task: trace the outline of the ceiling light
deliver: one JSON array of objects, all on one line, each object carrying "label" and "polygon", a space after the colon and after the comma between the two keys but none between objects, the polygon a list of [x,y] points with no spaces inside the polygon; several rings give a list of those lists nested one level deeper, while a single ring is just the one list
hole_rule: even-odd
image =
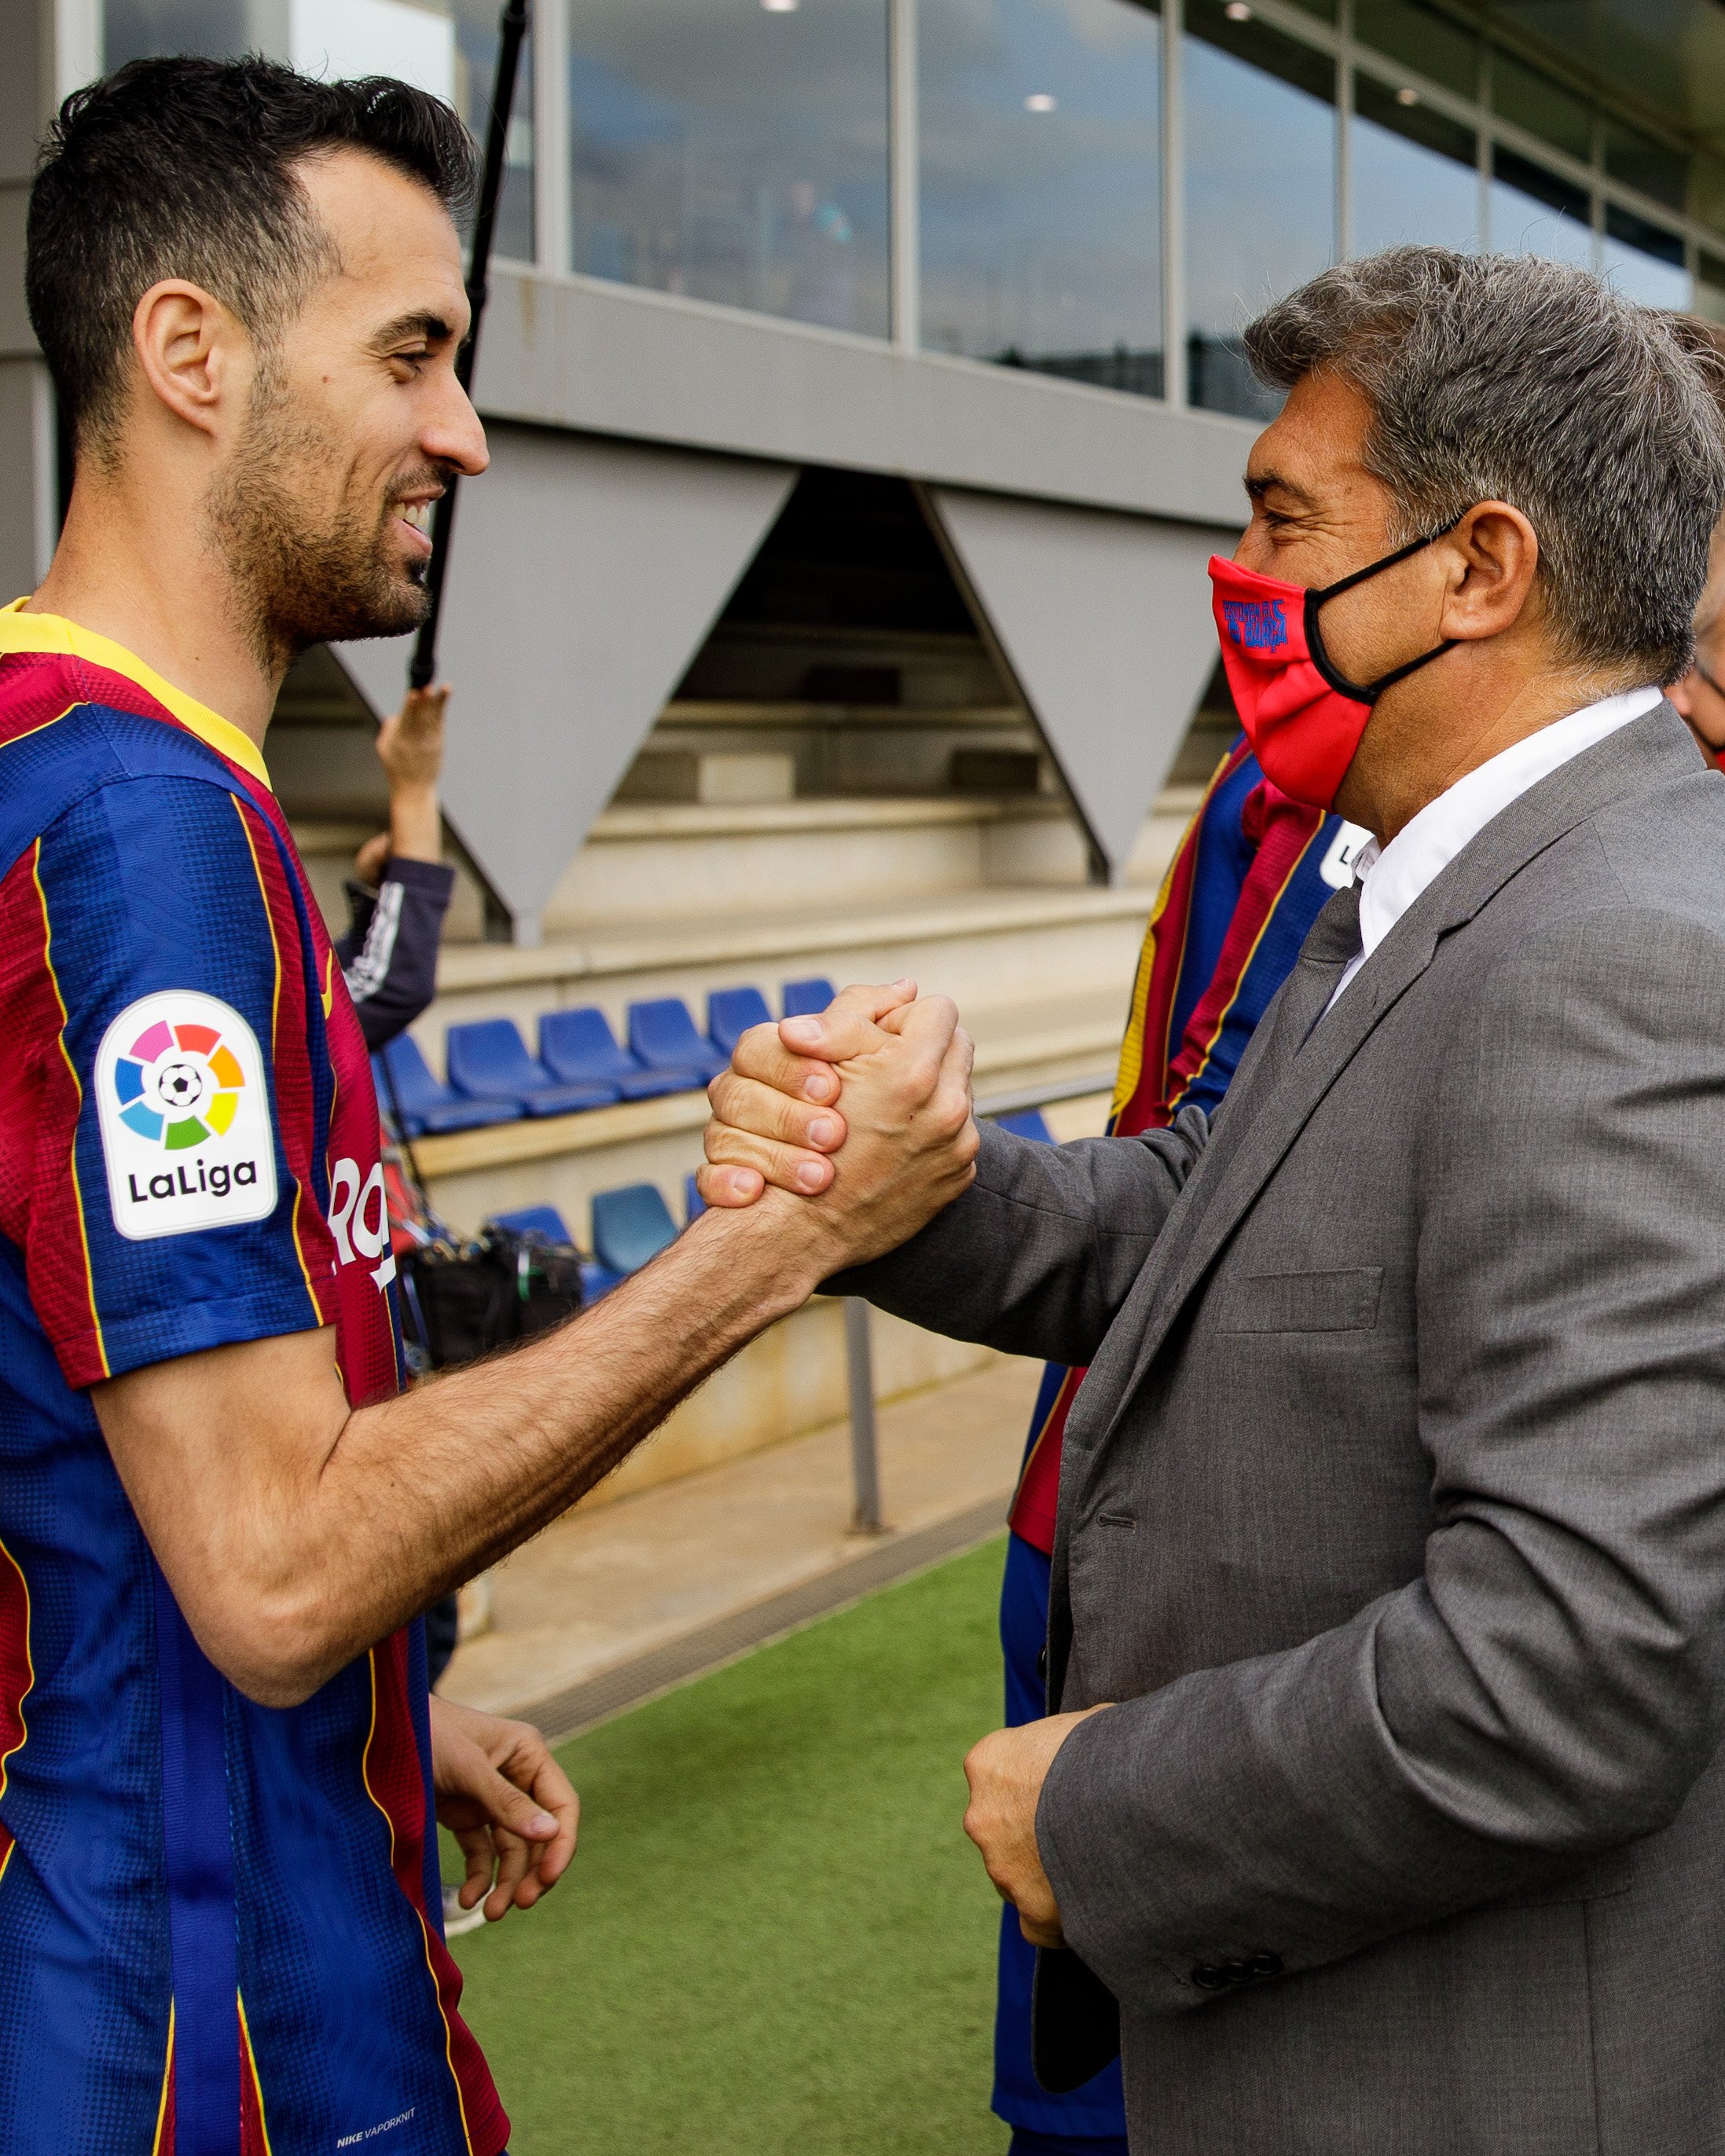
[{"label": "ceiling light", "polygon": [[1244,23],[1252,19],[1254,11],[1245,0],[1229,0],[1224,12],[1229,20],[1237,23]]},{"label": "ceiling light", "polygon": [[1420,103],[1420,94],[1410,87],[1403,87],[1395,92],[1396,102],[1404,106],[1414,106]]},{"label": "ceiling light", "polygon": [[1025,110],[1034,113],[1048,113],[1057,110],[1058,100],[1050,93],[1040,92],[1028,95],[1024,100]]},{"label": "ceiling light", "polygon": [[761,4],[764,11],[771,13],[787,13],[796,12],[800,5],[800,0],[761,0]]}]

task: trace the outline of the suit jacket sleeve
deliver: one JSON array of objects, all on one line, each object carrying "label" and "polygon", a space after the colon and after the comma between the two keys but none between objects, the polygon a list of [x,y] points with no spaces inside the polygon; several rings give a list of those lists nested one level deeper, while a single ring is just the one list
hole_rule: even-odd
[{"label": "suit jacket sleeve", "polygon": [[969,1190],[896,1253],[827,1281],[828,1293],[858,1295],[932,1331],[1078,1367],[1088,1363],[1125,1299],[1206,1142],[1209,1126],[1202,1110],[1185,1110],[1171,1128],[1133,1138],[1104,1138],[1055,1147],[983,1125],[976,1180]]},{"label": "suit jacket sleeve", "polygon": [[1292,1650],[1197,1673],[1079,1724],[1056,1758],[1040,1800],[1038,1837],[1071,1945],[1127,2004],[1153,2014],[1204,2004],[1194,1968],[1270,1953],[1294,1973],[1462,1908],[1535,1889],[1671,1821],[1725,1732],[1725,947],[1701,927],[1648,909],[1624,909],[1542,931],[1497,963],[1447,1055],[1423,1142],[1415,1287],[1419,1410],[1437,1517],[1421,1577]]}]

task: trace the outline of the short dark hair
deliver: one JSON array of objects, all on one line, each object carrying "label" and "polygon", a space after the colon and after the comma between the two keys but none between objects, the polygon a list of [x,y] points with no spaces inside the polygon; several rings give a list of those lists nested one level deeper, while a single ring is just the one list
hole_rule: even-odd
[{"label": "short dark hair", "polygon": [[134,311],[141,295],[162,278],[184,277],[221,299],[266,348],[334,261],[292,169],[300,160],[348,146],[366,151],[423,183],[456,216],[471,203],[477,165],[473,141],[458,116],[444,101],[389,77],[323,82],[255,55],[225,62],[183,56],[136,60],[65,100],[44,145],[28,208],[25,274],[28,310],[64,415],[80,446],[110,442],[118,419]]},{"label": "short dark hair", "polygon": [[1463,254],[1439,247],[1403,247],[1332,268],[1271,307],[1245,331],[1245,351],[1261,380],[1289,389],[1306,374],[1327,369],[1356,385],[1373,410],[1365,460],[1394,497],[1404,539],[1439,530],[1481,499],[1507,501],[1529,517],[1540,542],[1539,572],[1554,633],[1572,660],[1662,684],[1678,679],[1691,661],[1692,618],[1707,575],[1711,535],[1725,505],[1725,442],[1717,400],[1719,369],[1669,316],[1640,306],[1589,272],[1530,255]]}]

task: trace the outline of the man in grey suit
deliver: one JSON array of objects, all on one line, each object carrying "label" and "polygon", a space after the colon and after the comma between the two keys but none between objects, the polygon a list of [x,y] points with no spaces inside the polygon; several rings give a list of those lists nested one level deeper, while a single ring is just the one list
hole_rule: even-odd
[{"label": "man in grey suit", "polygon": [[[950,1129],[929,1035],[902,1046],[893,995],[848,992],[824,1019],[751,1034],[716,1090],[708,1199],[744,1203],[768,1182],[809,1192],[859,1265],[839,1284],[927,1327],[1091,1368],[1066,1435],[1048,1655],[1049,1719],[975,1748],[968,1827],[1039,1945],[1038,2071],[1054,2087],[1090,2075],[1122,2044],[1132,2143],[1153,2156],[1239,2148],[1323,2156],[1654,2156],[1725,2149],[1725,789],[1658,690],[1682,672],[1725,471],[1708,387],[1666,323],[1558,264],[1410,249],[1329,271],[1253,325],[1247,349],[1289,401],[1250,454],[1251,529],[1216,577],[1240,709],[1286,777],[1374,832],[1358,884],[1328,905],[1219,1111],[1142,1137],[1046,1147],[984,1128],[973,1185],[892,1256],[875,1256],[866,1197],[886,1161],[917,1173],[900,1129]],[[1298,652],[1266,653],[1275,624],[1303,615]]]}]

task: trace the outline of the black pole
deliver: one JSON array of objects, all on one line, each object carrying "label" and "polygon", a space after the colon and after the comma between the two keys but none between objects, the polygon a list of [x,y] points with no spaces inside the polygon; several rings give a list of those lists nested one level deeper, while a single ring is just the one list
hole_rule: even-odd
[{"label": "black pole", "polygon": [[[521,45],[529,27],[529,0],[506,0],[500,22],[500,41],[480,196],[476,212],[466,290],[470,310],[470,331],[456,358],[455,371],[463,388],[470,392],[480,331],[488,292],[487,279],[497,211],[505,173],[507,137]],[[409,670],[410,687],[421,690],[430,685],[436,673],[437,642],[446,567],[455,508],[458,479],[453,473],[434,507],[432,531],[433,552],[426,574],[429,607],[418,631]]]}]

